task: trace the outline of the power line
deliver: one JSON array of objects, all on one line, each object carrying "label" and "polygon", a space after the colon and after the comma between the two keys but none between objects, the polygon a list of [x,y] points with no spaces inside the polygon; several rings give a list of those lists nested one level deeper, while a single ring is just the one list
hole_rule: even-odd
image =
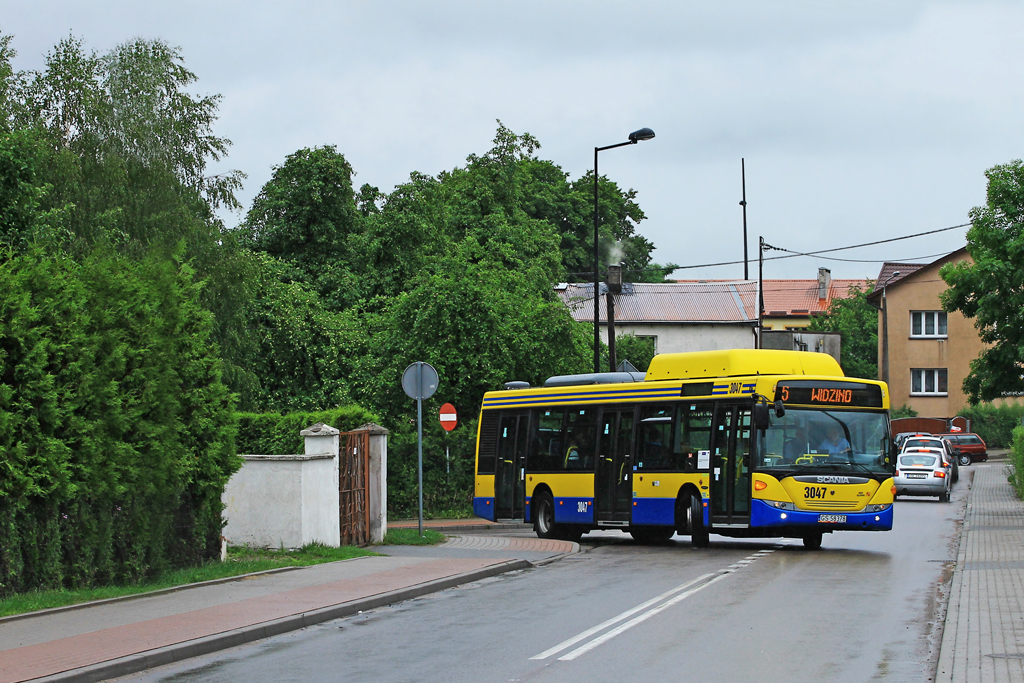
[{"label": "power line", "polygon": [[[967,223],[903,236],[859,244],[810,252],[792,252],[772,246],[771,249],[790,252],[781,256],[764,257],[764,261],[794,258],[800,256],[816,256],[823,254],[894,242],[938,233],[971,226],[971,223]],[[723,262],[683,266],[679,266],[677,270],[741,264],[741,261]],[[886,261],[865,261],[877,263]]]}]

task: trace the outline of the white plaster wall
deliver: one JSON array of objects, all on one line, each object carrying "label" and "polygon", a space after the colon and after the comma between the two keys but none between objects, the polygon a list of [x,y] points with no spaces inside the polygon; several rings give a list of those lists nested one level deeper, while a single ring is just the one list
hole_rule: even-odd
[{"label": "white plaster wall", "polygon": [[321,458],[305,460],[302,464],[301,475],[302,498],[301,503],[301,545],[317,542],[336,547],[340,544],[339,497],[337,456],[326,452]]},{"label": "white plaster wall", "polygon": [[225,507],[224,513],[227,523],[222,533],[230,545],[250,545],[258,547],[298,547],[302,545],[302,492],[301,461],[279,456],[280,459],[247,459],[240,470],[230,478],[222,497]]},{"label": "white plaster wall", "polygon": [[387,488],[386,484],[387,470],[387,447],[388,433],[371,433],[369,438],[370,444],[369,500],[370,514],[370,543],[381,543],[387,531]]},{"label": "white plaster wall", "polygon": [[[683,352],[754,348],[756,344],[753,325],[700,324],[686,325],[621,325],[616,323],[616,335],[631,334],[638,336],[657,336],[656,349],[658,354]],[[607,329],[603,328],[602,341],[607,340]]]}]

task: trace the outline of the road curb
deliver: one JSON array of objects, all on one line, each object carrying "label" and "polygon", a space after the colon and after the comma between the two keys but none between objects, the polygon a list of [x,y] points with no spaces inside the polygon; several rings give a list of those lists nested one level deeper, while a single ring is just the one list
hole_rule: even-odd
[{"label": "road curb", "polygon": [[254,577],[304,569],[336,562],[347,562],[372,557],[367,555],[326,563],[282,567],[187,584],[110,598],[83,602],[79,603],[0,617],[0,624],[31,618],[125,601],[151,597],[190,589],[203,587],[236,581]]},{"label": "road curb", "polygon": [[193,640],[31,680],[35,683],[93,683],[200,656],[332,620],[440,591],[466,583],[513,571],[531,568],[536,565],[526,560],[510,560],[479,569],[340,604],[334,605]]},{"label": "road curb", "polygon": [[[933,680],[937,683],[951,683],[953,679],[954,661],[956,657],[957,642],[959,633],[960,605],[964,568],[966,564],[968,523],[967,522],[972,506],[971,500],[974,494],[973,476],[972,472],[966,504],[959,537],[957,543],[957,557],[948,598],[937,664]],[[962,639],[966,640],[966,631]]]}]

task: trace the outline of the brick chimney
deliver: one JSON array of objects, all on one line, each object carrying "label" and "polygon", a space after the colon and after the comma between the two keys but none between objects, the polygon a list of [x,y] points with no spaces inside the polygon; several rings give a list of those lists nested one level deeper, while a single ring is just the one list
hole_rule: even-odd
[{"label": "brick chimney", "polygon": [[822,267],[818,269],[818,274],[817,278],[818,282],[818,288],[819,300],[828,298],[829,291],[831,284],[831,275],[829,269]]}]

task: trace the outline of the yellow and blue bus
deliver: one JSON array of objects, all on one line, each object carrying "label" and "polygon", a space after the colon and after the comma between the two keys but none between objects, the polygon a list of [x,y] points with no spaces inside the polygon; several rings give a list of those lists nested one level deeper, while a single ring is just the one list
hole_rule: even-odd
[{"label": "yellow and blue bus", "polygon": [[884,531],[892,528],[895,460],[889,425],[887,385],[883,382],[845,377],[838,363],[828,354],[772,350],[729,350],[657,355],[646,373],[614,372],[552,377],[541,388],[514,381],[484,395],[478,429],[474,505],[476,515],[490,520],[519,519],[532,523],[539,537],[575,539],[594,529],[620,529],[643,541],[665,540],[677,533],[690,536],[694,546],[707,547],[710,533],[732,537],[799,537],[807,547],[820,548],[823,533],[844,530]]}]

